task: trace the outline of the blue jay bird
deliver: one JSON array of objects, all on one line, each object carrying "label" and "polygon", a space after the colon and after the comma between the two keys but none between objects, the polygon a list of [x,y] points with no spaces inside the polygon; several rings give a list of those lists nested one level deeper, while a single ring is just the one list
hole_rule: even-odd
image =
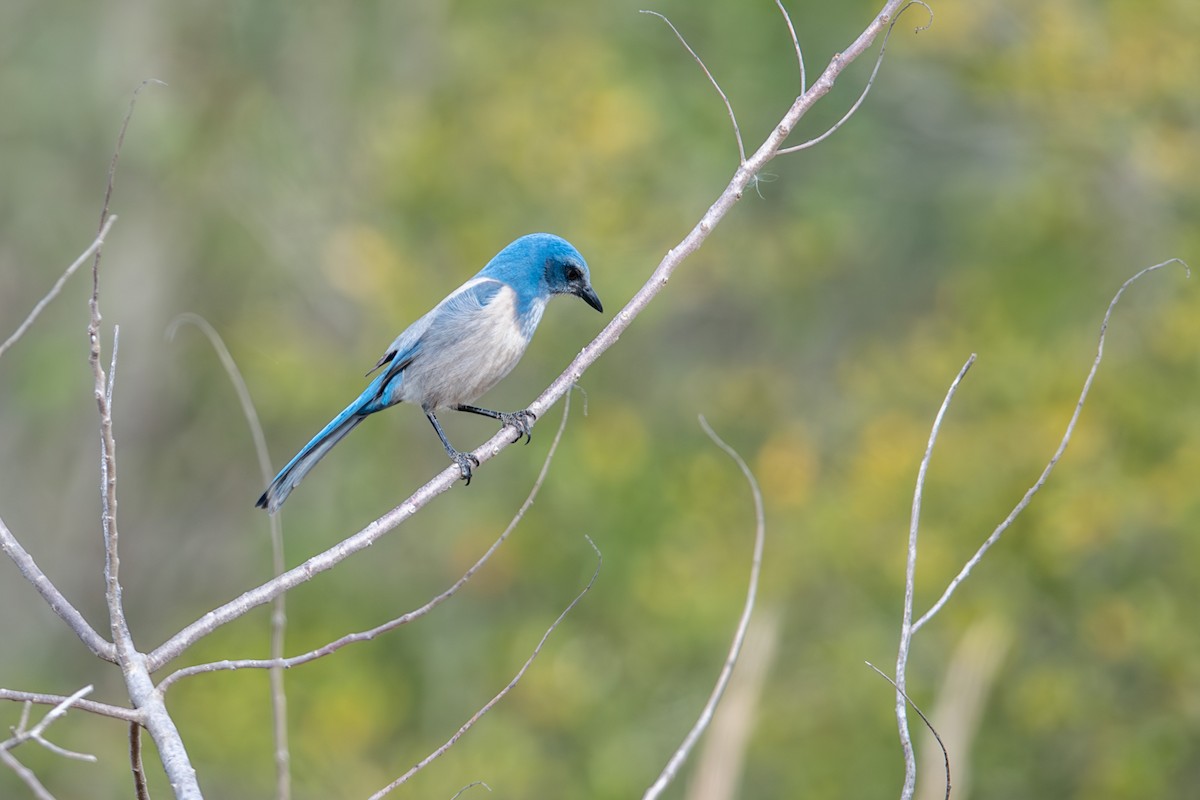
[{"label": "blue jay bird", "polygon": [[445,408],[487,416],[516,429],[518,437],[531,438],[530,428],[534,417],[531,411],[501,412],[469,405],[505,377],[521,358],[540,321],[548,299],[557,294],[573,294],[601,313],[603,304],[591,286],[587,263],[573,246],[558,236],[537,232],[517,239],[503,249],[478,273],[400,334],[368,374],[382,370],[350,405],[337,415],[283,468],[255,505],[273,514],[316,463],[369,415],[403,401],[420,405],[468,485],[477,459],[452,447],[434,412]]}]

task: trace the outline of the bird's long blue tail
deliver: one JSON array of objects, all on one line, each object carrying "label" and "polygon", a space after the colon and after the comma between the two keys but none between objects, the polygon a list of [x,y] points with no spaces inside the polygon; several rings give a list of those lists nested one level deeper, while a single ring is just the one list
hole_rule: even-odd
[{"label": "bird's long blue tail", "polygon": [[369,390],[359,397],[325,426],[279,473],[256,503],[256,507],[265,508],[270,514],[274,514],[290,494],[322,457],[356,427],[370,411],[363,411],[371,398]]}]

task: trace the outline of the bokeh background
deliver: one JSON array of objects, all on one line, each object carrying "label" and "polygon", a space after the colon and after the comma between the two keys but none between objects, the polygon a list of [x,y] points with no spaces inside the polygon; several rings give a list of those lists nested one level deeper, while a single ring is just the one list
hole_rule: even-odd
[{"label": "bokeh background", "polygon": [[[951,2],[919,36],[920,11],[901,22],[872,94],[857,116],[817,149],[780,159],[616,346],[584,377],[558,458],[539,500],[509,543],[455,599],[415,625],[287,674],[297,798],[365,797],[433,749],[507,681],[595,566],[584,533],[605,553],[601,577],[512,695],[406,791],[409,797],[446,797],[483,779],[499,798],[623,798],[641,794],[696,716],[720,666],[743,598],[751,553],[753,508],[741,475],[699,430],[699,413],[749,460],[764,488],[769,529],[761,601],[779,639],[758,697],[738,795],[746,798],[895,797],[903,775],[889,687],[862,662],[895,663],[912,486],[934,412],[969,353],[980,355],[948,416],[929,476],[916,585],[920,613],[1035,479],[1059,440],[1093,356],[1102,312],[1119,284],[1138,269],[1176,255],[1200,266],[1200,6],[1191,0]],[[392,337],[518,234],[543,229],[567,236],[586,256],[609,315],[617,311],[726,184],[737,163],[730,125],[715,93],[667,28],[632,2],[217,2],[5,0],[0,9],[0,332],[6,337],[93,236],[115,136],[134,86],[149,77],[124,145],[103,269],[106,358],[114,323],[122,326],[116,405],[125,596],[138,643],[147,650],[212,607],[270,576],[267,518],[251,506],[263,487],[247,427],[213,350],[193,327],[164,336],[180,312],[200,313],[224,336],[252,391],[277,466],[345,404]],[[933,706],[960,640],[981,625],[999,659],[971,745],[970,798],[1191,797],[1200,783],[1200,295],[1176,268],[1136,284],[1116,312],[1101,372],[1072,444],[1048,486],[915,644],[908,685],[916,702]],[[0,515],[71,599],[103,630],[96,421],[85,347],[87,276],[81,273],[0,365]],[[290,654],[415,608],[454,579],[492,542],[526,494],[552,438],[557,409],[538,426],[532,446],[512,448],[368,551],[288,596]],[[404,407],[370,420],[320,465],[283,510],[289,566],[357,531],[446,465],[423,415]],[[792,47],[773,3],[665,1],[652,6],[672,18],[724,85],[754,146],[799,91]],[[267,798],[273,782],[266,674],[246,672],[196,678],[171,690],[168,701],[210,797]],[[65,693],[94,682],[98,699],[121,702],[120,676],[92,659],[7,562],[0,563],[0,686]],[[18,753],[60,798],[131,796],[123,724],[76,714],[54,726],[53,740],[100,756],[98,765],[67,762],[25,746]],[[555,302],[522,365],[485,403],[517,409],[534,397],[604,322],[579,302]],[[868,22],[876,2],[789,2],[813,75]],[[267,655],[269,615],[264,608],[202,642],[180,662]],[[856,62],[795,137],[818,134],[855,100],[872,63]],[[464,448],[491,435],[487,421],[450,418],[450,436]],[[13,776],[0,770],[0,796],[28,796]],[[154,796],[169,793],[152,767]]]}]

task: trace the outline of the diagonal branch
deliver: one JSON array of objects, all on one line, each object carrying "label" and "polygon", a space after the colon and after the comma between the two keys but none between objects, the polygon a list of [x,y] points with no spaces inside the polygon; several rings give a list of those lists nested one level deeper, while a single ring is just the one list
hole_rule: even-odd
[{"label": "diagonal branch", "polygon": [[[743,195],[746,189],[778,151],[801,118],[831,90],[844,68],[861,56],[889,26],[890,20],[905,0],[887,0],[880,12],[843,52],[836,55],[809,89],[792,104],[761,145],[736,170],[727,186],[695,225],[676,246],[667,251],[650,277],[608,324],[528,407],[538,419],[579,381],[585,371],[608,350],[667,284],[678,267],[697,250]],[[366,548],[411,517],[433,499],[451,489],[459,479],[459,469],[451,464],[400,504],[353,535],[268,582],[246,592],[186,626],[150,653],[147,659],[150,670],[157,670],[213,631]],[[506,427],[471,453],[482,465],[512,443],[512,431]]]},{"label": "diagonal branch", "polygon": [[369,800],[378,800],[405,783],[448,750],[488,712],[506,696],[519,682],[534,662],[551,635],[568,615],[591,589],[599,575],[603,562],[602,554],[590,537],[584,536],[596,554],[597,563],[591,578],[581,591],[561,613],[545,632],[528,658],[508,684],[481,708],[442,745],[423,759],[394,781],[372,795]]},{"label": "diagonal branch", "polygon": [[1102,359],[1107,329],[1116,306],[1126,289],[1147,274],[1173,264],[1179,264],[1190,278],[1190,267],[1181,259],[1173,258],[1143,269],[1124,282],[1112,299],[1103,318],[1099,336],[1096,355],[1064,434],[1055,452],[1039,477],[1009,514],[996,528],[948,585],[939,599],[912,626],[914,634],[937,614],[990,548],[1011,525],[1045,483],[1067,447],[1091,389]]},{"label": "diagonal branch", "polygon": [[38,566],[31,555],[21,545],[15,536],[0,518],[0,550],[11,559],[23,576],[38,592],[50,607],[73,631],[92,653],[105,660],[116,662],[115,647],[95,630],[75,607],[68,601]]},{"label": "diagonal branch", "polygon": [[106,219],[99,232],[91,244],[63,273],[48,292],[34,307],[26,318],[18,327],[11,336],[0,345],[0,357],[19,340],[32,325],[40,314],[61,291],[67,281],[89,257],[93,256],[101,247],[110,229],[117,219],[117,215],[111,215]]},{"label": "diagonal branch", "polygon": [[164,693],[178,680],[200,674],[240,669],[287,669],[305,664],[331,654],[350,644],[370,640],[424,616],[452,596],[480,570],[510,535],[532,506],[548,474],[550,465],[563,436],[570,411],[570,394],[565,399],[561,421],[538,475],[528,495],[506,528],[485,552],[455,583],[420,607],[371,629],[348,634],[308,652],[287,658],[228,660],[197,665],[180,669],[170,674],[158,684],[159,693]]}]

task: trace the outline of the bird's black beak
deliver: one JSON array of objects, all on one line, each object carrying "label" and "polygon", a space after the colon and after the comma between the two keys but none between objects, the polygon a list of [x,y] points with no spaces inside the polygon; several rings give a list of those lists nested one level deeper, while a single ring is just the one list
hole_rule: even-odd
[{"label": "bird's black beak", "polygon": [[583,300],[590,306],[599,312],[603,313],[603,307],[600,299],[590,285],[584,285],[577,288],[574,293]]}]

